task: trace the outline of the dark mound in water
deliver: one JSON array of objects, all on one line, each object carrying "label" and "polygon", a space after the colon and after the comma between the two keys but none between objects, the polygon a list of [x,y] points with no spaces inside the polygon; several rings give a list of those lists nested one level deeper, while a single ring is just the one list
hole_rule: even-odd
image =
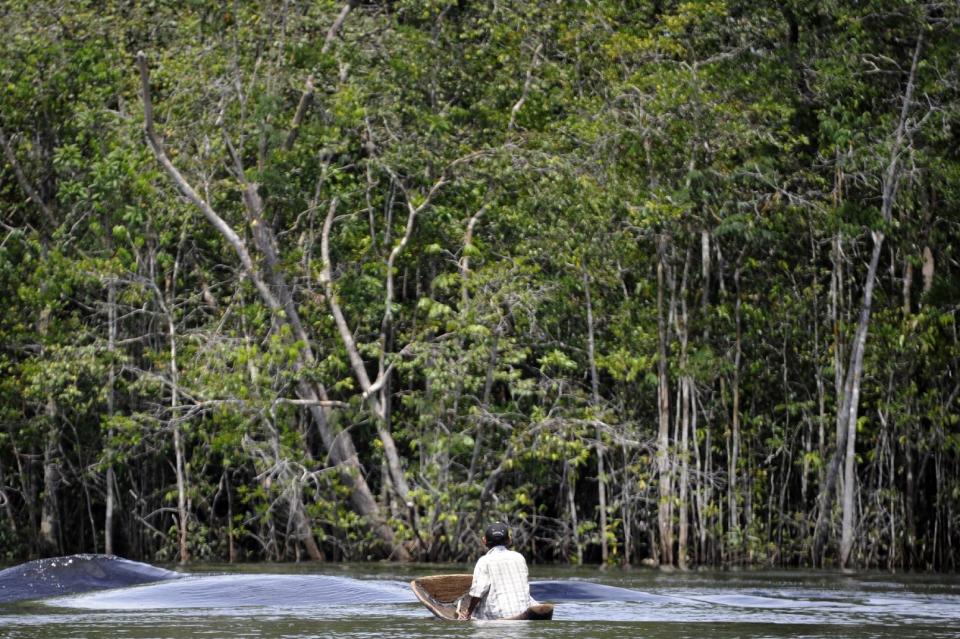
[{"label": "dark mound in water", "polygon": [[188,609],[193,608],[218,609],[234,609],[247,606],[287,608],[346,605],[395,604],[412,603],[417,601],[406,583],[395,581],[368,580],[337,576],[320,575],[222,574],[218,575],[198,575],[175,581],[60,598],[51,601],[54,605],[73,608],[128,610]]},{"label": "dark mound in water", "polygon": [[116,588],[177,578],[181,576],[177,573],[152,566],[111,556],[87,554],[37,560],[0,571],[0,603],[10,602],[83,592],[99,589]]}]

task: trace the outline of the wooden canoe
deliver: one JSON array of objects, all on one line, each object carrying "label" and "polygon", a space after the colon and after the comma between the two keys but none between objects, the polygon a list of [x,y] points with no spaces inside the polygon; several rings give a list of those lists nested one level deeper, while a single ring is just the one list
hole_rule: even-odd
[{"label": "wooden canoe", "polygon": [[[457,612],[457,603],[460,598],[467,594],[472,583],[472,574],[467,574],[444,575],[421,577],[410,582],[411,588],[419,600],[438,618],[452,621],[459,620]],[[538,604],[533,605],[520,615],[508,618],[508,620],[548,620],[552,619],[554,608],[553,604]]]}]

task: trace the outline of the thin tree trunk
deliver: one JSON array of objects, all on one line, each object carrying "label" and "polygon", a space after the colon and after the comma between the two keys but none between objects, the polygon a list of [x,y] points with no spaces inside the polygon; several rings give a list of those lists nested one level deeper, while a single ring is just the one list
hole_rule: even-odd
[{"label": "thin tree trunk", "polygon": [[656,458],[656,465],[659,481],[658,510],[658,524],[660,543],[660,564],[669,566],[673,565],[673,546],[672,523],[670,515],[670,503],[672,499],[671,480],[671,468],[669,452],[669,435],[670,427],[667,349],[668,325],[665,315],[664,293],[666,282],[667,239],[665,235],[659,235],[658,241],[657,286],[658,338],[658,432]]},{"label": "thin tree trunk", "polygon": [[183,440],[179,419],[180,410],[179,401],[179,380],[177,359],[176,332],[174,321],[169,309],[165,309],[167,314],[168,334],[170,341],[169,354],[170,360],[171,393],[170,404],[174,443],[177,492],[177,510],[178,544],[180,563],[184,564],[189,561],[188,538],[188,529],[189,515],[187,507],[185,459]]},{"label": "thin tree trunk", "polygon": [[[598,424],[596,431],[597,443],[596,442],[598,470],[598,502],[601,548],[601,563],[606,566],[608,557],[606,475],[604,455],[603,434]],[[584,267],[582,274],[586,304],[587,322],[587,349],[591,380],[591,398],[594,409],[598,410],[600,401],[599,394],[599,383],[596,363],[595,348],[594,321],[592,303],[588,273]]]},{"label": "thin tree trunk", "polygon": [[608,526],[607,517],[606,474],[604,454],[604,448],[602,442],[602,431],[598,426],[597,431],[598,447],[597,451],[598,461],[598,504],[601,542],[601,560],[603,566],[607,564],[609,551],[608,547],[607,530]]},{"label": "thin tree trunk", "polygon": [[621,513],[624,539],[623,548],[623,565],[630,566],[632,559],[633,529],[632,494],[631,490],[632,484],[629,469],[627,446],[625,442],[622,442],[621,447],[623,462],[622,469],[621,494]]},{"label": "thin tree trunk", "polygon": [[[485,377],[484,389],[481,404],[481,412],[488,412],[496,367],[499,355],[499,346],[500,330],[498,326],[494,331]],[[484,430],[483,420],[478,421],[474,446],[471,457],[471,461],[467,476],[467,484],[471,485],[476,475],[482,450]]]},{"label": "thin tree trunk", "polygon": [[5,477],[3,469],[2,459],[0,459],[0,503],[3,506],[9,522],[10,531],[15,538],[18,532],[18,528],[9,495],[6,490]]},{"label": "thin tree trunk", "polygon": [[567,494],[568,508],[572,535],[576,551],[576,565],[582,565],[583,561],[583,549],[579,532],[579,523],[575,500],[575,481],[568,461],[564,459],[564,475],[567,479],[565,488]]},{"label": "thin tree trunk", "polygon": [[314,81],[313,76],[309,76],[306,81],[304,90],[301,95],[299,103],[291,124],[287,137],[284,142],[283,148],[287,151],[291,150],[297,138],[304,118],[314,98]]},{"label": "thin tree trunk", "polygon": [[[820,433],[820,444],[822,448],[822,438],[823,424],[825,420],[825,386],[821,369],[820,322],[820,291],[818,274],[814,272],[812,277],[811,287],[813,298],[812,321],[811,320],[814,344],[814,357],[815,379],[817,392],[818,412],[816,420]],[[802,465],[801,484],[801,507],[806,508],[808,502],[810,463],[813,450],[813,423],[808,417],[805,421],[804,440],[804,453]],[[813,225],[811,221],[810,237],[811,253],[811,263],[815,265],[819,264],[819,247],[813,231]]]},{"label": "thin tree trunk", "polygon": [[299,497],[299,486],[295,488],[297,496],[291,505],[292,512],[291,516],[295,519],[294,524],[299,540],[304,546],[310,559],[314,561],[325,561],[325,556],[317,544],[310,525],[310,521],[302,501]]},{"label": "thin tree trunk", "polygon": [[[846,367],[842,357],[846,347],[841,329],[842,307],[844,297],[843,292],[843,240],[840,230],[833,237],[833,244],[831,255],[833,266],[832,270],[829,308],[831,328],[833,335],[833,358],[835,399],[838,409],[844,400],[844,380],[846,376]],[[819,485],[820,495],[825,488],[829,467],[826,459],[827,451],[826,416],[824,405],[821,402],[821,418],[819,436],[821,464]],[[836,432],[836,441],[840,442],[841,432]],[[838,185],[837,189],[842,188]]]},{"label": "thin tree trunk", "polygon": [[701,310],[703,317],[706,317],[710,301],[710,289],[712,265],[710,245],[711,244],[709,231],[705,229],[701,231],[701,261],[702,287]]},{"label": "thin tree trunk", "polygon": [[741,295],[740,284],[740,265],[738,260],[734,273],[734,278],[736,299],[734,308],[735,318],[735,346],[732,379],[731,384],[732,406],[731,417],[730,450],[728,465],[728,502],[729,532],[737,547],[741,545],[743,537],[740,533],[740,520],[737,489],[738,485],[740,443],[740,370],[742,351]]},{"label": "thin tree trunk", "polygon": [[902,313],[904,317],[908,317],[911,313],[911,292],[913,280],[913,266],[908,257],[905,261],[902,288]]},{"label": "thin tree trunk", "polygon": [[677,457],[680,463],[679,494],[679,522],[677,559],[678,567],[686,570],[689,538],[689,506],[688,502],[689,480],[689,437],[691,417],[691,402],[693,381],[689,374],[688,365],[689,330],[689,316],[687,304],[687,287],[692,253],[688,250],[685,257],[679,297],[679,310],[676,314],[676,332],[680,342],[679,368],[681,372],[678,393],[678,405],[680,433]]},{"label": "thin tree trunk", "polygon": [[58,492],[61,475],[61,471],[57,453],[59,446],[58,411],[55,399],[51,397],[48,401],[46,407],[46,416],[49,422],[44,442],[43,463],[43,496],[41,502],[41,519],[39,539],[42,556],[56,556],[62,554],[62,547],[60,541],[60,525]]},{"label": "thin tree trunk", "polygon": [[873,250],[867,273],[863,300],[855,336],[851,347],[850,362],[844,386],[844,394],[837,417],[837,444],[826,479],[826,484],[814,537],[815,554],[819,555],[822,550],[826,532],[826,517],[829,513],[841,461],[844,461],[842,509],[842,523],[840,553],[840,566],[847,565],[853,542],[853,513],[856,482],[855,471],[855,456],[856,432],[863,361],[872,305],[872,296],[884,237],[882,233],[875,233]]},{"label": "thin tree trunk", "polygon": [[905,482],[903,498],[904,504],[904,525],[905,533],[904,546],[904,556],[907,568],[914,568],[916,556],[916,529],[914,517],[914,507],[916,491],[915,485],[912,437],[911,420],[906,420],[903,425],[904,466]]},{"label": "thin tree trunk", "polygon": [[[873,231],[874,245],[865,280],[863,297],[854,339],[851,346],[850,363],[844,385],[844,396],[837,413],[837,426],[838,440],[821,498],[817,525],[814,536],[814,561],[818,560],[822,551],[827,531],[826,524],[832,505],[836,481],[841,460],[845,459],[841,542],[839,559],[841,566],[847,566],[853,546],[853,530],[855,442],[863,361],[872,308],[872,298],[879,261],[885,236],[882,231]],[[907,125],[923,38],[921,32],[916,44],[897,129],[895,133],[889,161],[884,177],[881,205],[881,214],[885,223],[890,223],[899,179],[901,150],[906,142]]]},{"label": "thin tree trunk", "polygon": [[229,471],[224,471],[224,482],[227,500],[227,520],[228,554],[228,562],[232,564],[236,562],[237,558],[236,547],[234,536],[233,521],[233,505],[231,483],[229,475]]},{"label": "thin tree trunk", "polygon": [[[116,282],[112,277],[108,283],[108,352],[110,356],[110,363],[108,373],[107,412],[109,417],[113,417],[115,410],[115,395],[116,375],[114,358],[116,350],[117,322],[116,303]],[[108,463],[105,475],[105,489],[106,495],[105,502],[104,527],[105,553],[109,555],[114,555],[114,541],[113,537],[114,525],[114,510],[115,504],[114,487],[116,483],[112,459]],[[114,429],[110,428],[107,435],[108,440],[112,440]]]},{"label": "thin tree trunk", "polygon": [[514,104],[511,109],[510,118],[508,124],[508,130],[512,130],[515,125],[517,115],[522,108],[529,94],[534,78],[534,72],[540,64],[540,54],[543,48],[543,43],[538,43],[533,55],[533,59],[527,70],[524,84],[520,98]]},{"label": "thin tree trunk", "polygon": [[688,511],[689,513],[688,500],[689,466],[688,455],[688,435],[690,431],[691,413],[691,391],[692,379],[688,376],[683,376],[680,381],[682,393],[681,404],[682,415],[681,420],[681,437],[679,454],[680,464],[679,505],[680,509],[679,516],[678,565],[681,569],[687,569],[687,549],[689,534]]},{"label": "thin tree trunk", "polygon": [[[39,550],[42,556],[54,556],[62,554],[58,491],[61,478],[60,462],[58,456],[60,435],[59,420],[59,409],[52,387],[48,392],[48,396],[44,409],[46,424],[43,443],[43,486],[41,498],[40,526],[38,537]],[[49,330],[51,308],[47,307],[41,312],[38,324],[38,333],[44,338]]]},{"label": "thin tree trunk", "polygon": [[335,39],[337,38],[350,11],[359,4],[359,0],[349,0],[344,5],[337,17],[327,32],[321,51],[324,54],[328,53]]},{"label": "thin tree trunk", "polygon": [[702,564],[708,563],[708,553],[707,546],[709,521],[707,511],[712,495],[709,488],[711,471],[710,461],[711,455],[711,431],[709,421],[704,426],[704,454],[701,455],[697,439],[697,432],[698,416],[700,403],[696,385],[691,387],[691,431],[694,435],[692,448],[694,452],[697,481],[695,495],[697,510],[697,534],[698,538],[697,557],[697,563]]},{"label": "thin tree trunk", "polygon": [[476,226],[488,210],[489,204],[485,202],[469,219],[464,234],[462,253],[459,262],[459,268],[461,279],[461,302],[465,309],[469,299],[469,293],[468,289],[470,269],[470,257],[474,247],[473,239]]},{"label": "thin tree trunk", "polygon": [[925,246],[923,252],[922,278],[923,280],[923,294],[926,295],[932,289],[935,270],[935,260],[930,246]]}]

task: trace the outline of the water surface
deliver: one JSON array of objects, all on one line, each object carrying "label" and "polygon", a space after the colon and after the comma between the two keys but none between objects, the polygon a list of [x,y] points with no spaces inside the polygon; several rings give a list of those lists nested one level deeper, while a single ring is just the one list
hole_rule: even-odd
[{"label": "water surface", "polygon": [[[783,637],[927,638],[960,637],[960,579],[950,576],[785,572],[714,572],[662,573],[651,570],[621,571],[530,566],[533,596],[557,604],[552,622],[488,622],[450,623],[434,619],[414,598],[406,583],[421,575],[469,571],[469,566],[335,565],[331,564],[210,566],[175,575],[143,565],[113,564],[102,559],[70,562],[67,568],[42,566],[0,572],[0,610],[0,635],[5,639],[149,638],[154,639],[254,637],[276,639],[399,637],[413,639],[432,637],[516,638],[617,637],[684,638]],[[38,591],[37,581],[47,585]]]}]

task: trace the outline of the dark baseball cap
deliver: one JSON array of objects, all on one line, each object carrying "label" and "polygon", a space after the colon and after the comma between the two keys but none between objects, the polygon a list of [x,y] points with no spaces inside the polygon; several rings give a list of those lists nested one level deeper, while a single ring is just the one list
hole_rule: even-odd
[{"label": "dark baseball cap", "polygon": [[496,522],[487,526],[484,533],[487,545],[491,547],[508,543],[510,538],[510,531],[508,526],[504,523]]}]

